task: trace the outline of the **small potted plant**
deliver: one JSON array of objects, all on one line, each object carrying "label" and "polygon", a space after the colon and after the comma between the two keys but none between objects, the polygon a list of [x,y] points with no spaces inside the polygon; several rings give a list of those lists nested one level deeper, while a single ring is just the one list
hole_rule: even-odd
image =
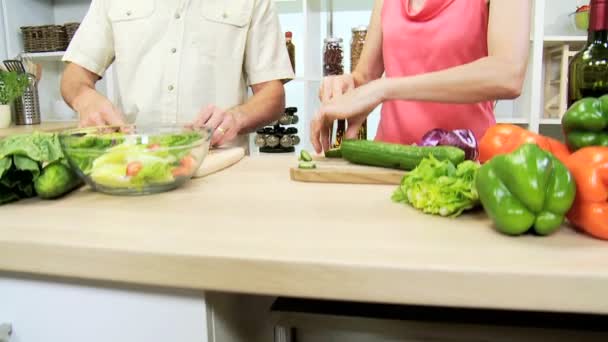
[{"label": "small potted plant", "polygon": [[17,99],[23,95],[29,84],[29,81],[26,74],[20,74],[13,72],[0,71],[0,128],[6,128],[10,126],[12,117],[11,108],[11,104]]}]

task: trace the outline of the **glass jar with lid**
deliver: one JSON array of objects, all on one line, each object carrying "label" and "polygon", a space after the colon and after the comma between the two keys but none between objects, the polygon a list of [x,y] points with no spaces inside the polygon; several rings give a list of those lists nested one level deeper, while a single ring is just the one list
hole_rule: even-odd
[{"label": "glass jar with lid", "polygon": [[324,40],[323,59],[323,75],[326,76],[342,75],[344,72],[343,57],[344,59],[343,48],[343,38],[329,37]]},{"label": "glass jar with lid", "polygon": [[361,56],[366,40],[368,29],[366,25],[363,25],[352,28],[351,47],[351,71],[352,73],[355,69]]}]

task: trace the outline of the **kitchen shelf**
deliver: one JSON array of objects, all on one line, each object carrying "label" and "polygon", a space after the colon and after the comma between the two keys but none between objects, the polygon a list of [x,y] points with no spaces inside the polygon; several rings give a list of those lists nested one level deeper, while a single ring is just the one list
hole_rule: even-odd
[{"label": "kitchen shelf", "polygon": [[561,119],[559,118],[543,118],[540,120],[540,124],[543,125],[561,125]]},{"label": "kitchen shelf", "polygon": [[587,40],[587,35],[550,35],[544,37],[544,47],[553,47],[561,45],[564,43],[580,43],[582,46]]},{"label": "kitchen shelf", "polygon": [[527,124],[529,123],[529,119],[527,118],[507,117],[497,117],[496,120],[497,123],[510,124]]},{"label": "kitchen shelf", "polygon": [[29,58],[33,60],[42,62],[47,61],[52,62],[61,61],[65,53],[65,51],[58,51],[54,52],[50,52],[32,53],[26,53],[21,55],[25,58]]}]

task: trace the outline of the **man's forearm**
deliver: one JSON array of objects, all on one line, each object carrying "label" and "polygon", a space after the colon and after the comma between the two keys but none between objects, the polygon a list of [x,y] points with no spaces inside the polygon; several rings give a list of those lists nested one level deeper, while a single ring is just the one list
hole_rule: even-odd
[{"label": "man's forearm", "polygon": [[75,64],[68,64],[65,69],[61,82],[61,93],[64,100],[71,108],[76,110],[78,106],[78,98],[84,93],[91,91],[95,91],[95,83],[99,78],[98,76]]},{"label": "man's forearm", "polygon": [[285,93],[283,83],[277,80],[259,84],[252,86],[254,94],[247,102],[230,110],[239,117],[240,125],[239,135],[252,132],[259,128],[279,119],[284,112],[285,108]]}]

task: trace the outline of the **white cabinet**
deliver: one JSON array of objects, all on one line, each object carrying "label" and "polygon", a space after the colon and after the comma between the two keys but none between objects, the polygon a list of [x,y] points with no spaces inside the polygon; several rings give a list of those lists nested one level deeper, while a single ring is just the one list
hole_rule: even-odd
[{"label": "white cabinet", "polygon": [[13,333],[9,342],[32,342],[36,341],[55,342],[134,342],[138,341],[155,342],[177,341],[184,342],[208,342],[206,300],[203,294],[155,292],[138,288],[121,288],[99,287],[35,280],[16,279],[0,275],[0,325],[7,323],[12,325]]}]

